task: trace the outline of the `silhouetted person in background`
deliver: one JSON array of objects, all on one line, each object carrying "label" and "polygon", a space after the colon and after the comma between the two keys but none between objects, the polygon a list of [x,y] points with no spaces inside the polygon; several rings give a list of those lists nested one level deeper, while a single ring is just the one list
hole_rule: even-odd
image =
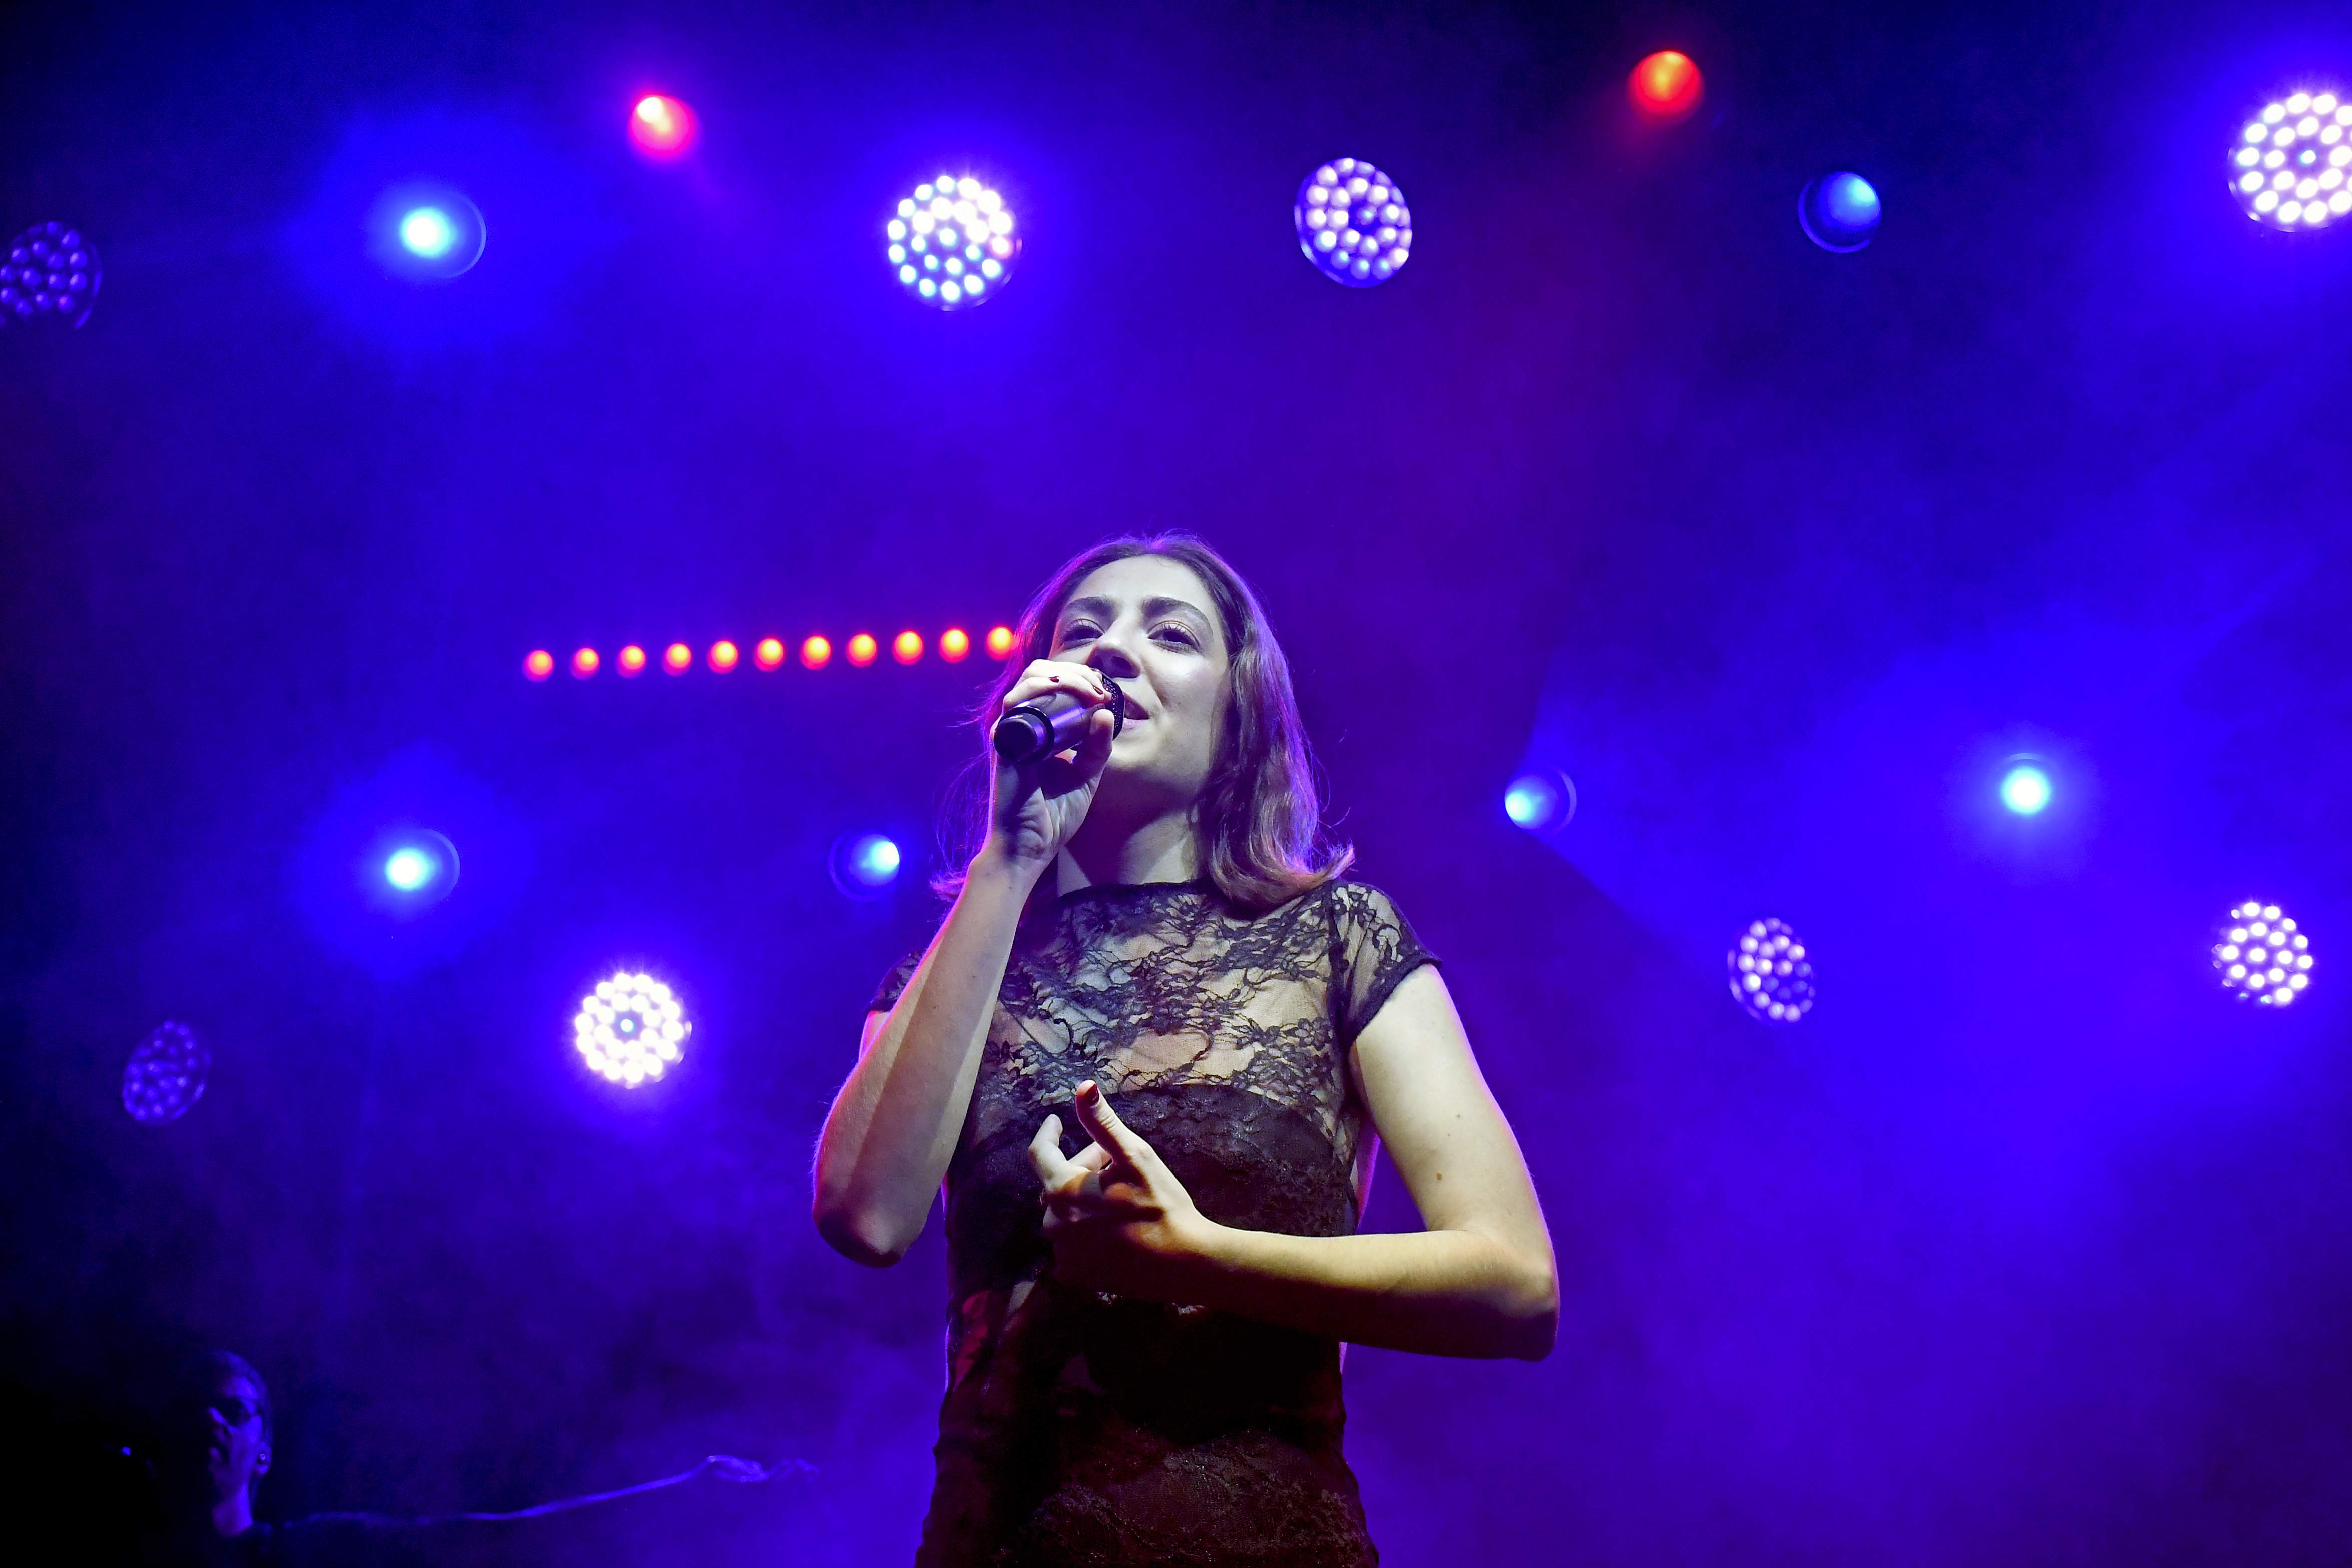
[{"label": "silhouetted person in background", "polygon": [[233,1352],[215,1350],[205,1358],[209,1373],[204,1414],[208,1424],[205,1460],[213,1494],[208,1516],[215,1537],[224,1542],[240,1541],[257,1528],[253,1510],[255,1489],[271,1465],[272,1413],[266,1384],[250,1363]]},{"label": "silhouetted person in background", "polygon": [[257,1486],[272,1467],[275,1421],[267,1383],[252,1363],[230,1351],[202,1352],[183,1370],[174,1394],[167,1447],[160,1476],[170,1522],[163,1561],[191,1568],[306,1568],[312,1564],[387,1564],[400,1561],[392,1522],[346,1515],[275,1523],[256,1520]]}]

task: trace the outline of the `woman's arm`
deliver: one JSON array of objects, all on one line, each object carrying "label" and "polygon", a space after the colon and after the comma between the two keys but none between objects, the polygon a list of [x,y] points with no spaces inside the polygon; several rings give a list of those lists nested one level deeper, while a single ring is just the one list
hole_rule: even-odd
[{"label": "woman's arm", "polygon": [[858,1061],[831,1108],[814,1158],[813,1217],[825,1240],[855,1261],[878,1267],[897,1262],[919,1235],[961,1135],[1023,909],[1032,890],[1085,818],[1111,750],[1115,729],[1108,679],[1088,666],[1038,659],[1005,694],[1004,707],[1053,692],[1071,692],[1096,710],[1075,751],[1030,764],[1001,766],[991,757],[990,829],[952,909],[888,1014],[867,1016]]},{"label": "woman's arm", "polygon": [[1449,994],[1434,969],[1422,968],[1403,980],[1356,1041],[1356,1073],[1375,1122],[1427,1226],[1420,1233],[1314,1237],[1235,1229],[1205,1219],[1150,1147],[1121,1124],[1097,1094],[1080,1093],[1074,1109],[1097,1144],[1075,1161],[1060,1160],[1056,1118],[1032,1148],[1048,1191],[1047,1233],[1055,1245],[1057,1271],[1079,1284],[1207,1306],[1354,1342],[1433,1354],[1541,1359],[1553,1346],[1559,1309],[1555,1258],[1538,1203],[1512,1131],[1482,1078]]},{"label": "woman's arm", "polygon": [[858,1061],[832,1106],[815,1153],[814,1215],[818,1230],[833,1247],[854,1260],[878,1268],[896,1262],[918,1237],[961,1133],[1020,915],[1039,872],[985,851],[972,865],[960,895],[893,1008],[887,1014],[868,1014]]}]

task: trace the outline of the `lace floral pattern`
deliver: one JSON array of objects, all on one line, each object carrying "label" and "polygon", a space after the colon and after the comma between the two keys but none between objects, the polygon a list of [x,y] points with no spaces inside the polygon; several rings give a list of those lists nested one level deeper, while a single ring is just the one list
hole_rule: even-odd
[{"label": "lace floral pattern", "polygon": [[[1007,967],[962,1137],[947,1178],[950,1385],[942,1405],[937,1481],[919,1564],[1362,1564],[1377,1561],[1339,1443],[1343,1419],[1336,1342],[1223,1313],[1072,1290],[1052,1276],[1026,1146],[1040,1121],[1091,1077],[1185,1184],[1204,1214],[1223,1224],[1307,1236],[1352,1233],[1368,1122],[1347,1061],[1355,1038],[1405,975],[1433,959],[1384,894],[1363,883],[1332,883],[1260,915],[1235,910],[1206,882],[1085,889],[1025,923]],[[884,983],[871,1007],[893,1006],[920,955],[909,955]],[[1066,1113],[1066,1152],[1086,1142]]]}]

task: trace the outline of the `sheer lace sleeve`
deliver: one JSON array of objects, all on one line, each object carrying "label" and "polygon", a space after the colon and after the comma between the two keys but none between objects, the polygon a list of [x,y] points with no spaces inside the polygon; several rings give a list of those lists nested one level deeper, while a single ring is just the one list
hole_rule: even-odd
[{"label": "sheer lace sleeve", "polygon": [[1421,942],[1388,895],[1367,883],[1342,882],[1331,885],[1334,933],[1332,1005],[1339,1044],[1347,1048],[1379,1012],[1399,983],[1413,970],[1439,962]]},{"label": "sheer lace sleeve", "polygon": [[908,983],[922,956],[922,950],[917,950],[905,956],[886,974],[866,1008],[867,1012],[887,1012],[894,1006]]}]

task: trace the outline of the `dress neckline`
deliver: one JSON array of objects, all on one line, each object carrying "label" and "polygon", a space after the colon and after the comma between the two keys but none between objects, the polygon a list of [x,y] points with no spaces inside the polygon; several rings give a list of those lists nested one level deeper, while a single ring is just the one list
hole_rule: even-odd
[{"label": "dress neckline", "polygon": [[1207,877],[1196,877],[1182,880],[1132,883],[1103,883],[1090,884],[1055,896],[1055,904],[1058,907],[1096,897],[1146,897],[1164,893],[1202,891],[1211,885]]}]

